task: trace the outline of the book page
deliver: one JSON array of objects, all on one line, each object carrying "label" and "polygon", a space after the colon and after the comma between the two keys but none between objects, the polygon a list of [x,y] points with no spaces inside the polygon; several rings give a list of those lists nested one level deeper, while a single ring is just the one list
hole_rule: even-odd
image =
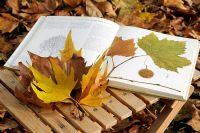
[{"label": "book page", "polygon": [[[160,40],[166,38],[169,40],[181,41],[185,41],[186,45],[185,54],[181,55],[181,57],[184,57],[191,61],[192,64],[185,66],[181,68],[178,68],[178,72],[168,70],[158,67],[154,62],[151,57],[146,54],[146,52],[141,49],[137,44],[138,40],[147,35],[153,32],[153,31],[143,29],[134,27],[122,26],[119,30],[117,34],[118,37],[122,37],[123,40],[134,39],[135,47],[137,47],[135,56],[139,56],[128,61],[113,71],[110,77],[119,77],[117,78],[110,78],[110,86],[124,89],[133,90],[137,92],[141,92],[146,93],[168,97],[169,96],[165,94],[170,94],[170,97],[181,99],[186,96],[186,92],[188,92],[189,87],[191,83],[193,73],[195,66],[197,55],[198,55],[199,45],[197,40],[167,35],[155,32],[154,33],[158,38]],[[153,77],[149,78],[144,78],[140,76],[138,72],[142,69],[144,69],[147,68],[153,71]],[[115,66],[121,63],[131,57],[114,56],[114,62]],[[109,66],[113,66],[112,65],[111,58],[108,58],[109,62]],[[109,68],[111,71],[111,67]]]},{"label": "book page", "polygon": [[[6,66],[10,67],[14,67],[18,66],[18,62],[22,61],[24,63],[31,63],[27,50],[38,55],[47,57],[48,56],[59,56],[59,52],[64,48],[65,41],[69,31],[72,31],[72,38],[76,49],[82,48],[83,56],[86,60],[88,65],[92,64],[99,55],[110,46],[119,28],[119,25],[111,21],[99,18],[89,17],[70,17],[64,16],[66,17],[56,16],[48,16],[50,17],[45,17],[44,21],[40,25],[38,29],[33,34],[30,38],[27,44],[21,44],[25,46],[20,49],[20,47],[14,52],[18,51],[19,55],[13,54],[16,57],[11,57],[6,65]],[[28,38],[29,34],[28,36],[25,38]]]}]

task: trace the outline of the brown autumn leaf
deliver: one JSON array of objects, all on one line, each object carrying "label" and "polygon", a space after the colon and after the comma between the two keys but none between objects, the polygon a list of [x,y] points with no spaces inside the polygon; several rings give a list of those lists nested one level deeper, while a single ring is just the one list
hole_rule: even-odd
[{"label": "brown autumn leaf", "polygon": [[0,20],[0,31],[2,31],[2,33],[11,32],[16,28],[18,27],[19,23],[18,19],[14,17],[7,13],[1,13]]},{"label": "brown autumn leaf", "polygon": [[54,11],[57,7],[61,5],[61,1],[59,0],[45,0],[44,3],[44,5],[48,11]]},{"label": "brown autumn leaf", "polygon": [[33,2],[28,4],[28,8],[26,9],[21,9],[22,12],[33,14],[35,13],[39,14],[40,13],[44,13],[48,12],[47,8],[45,7],[44,3],[38,2],[37,0],[33,0],[31,1]]},{"label": "brown autumn leaf", "polygon": [[65,10],[56,10],[55,13],[56,16],[70,16],[70,15],[69,11]]},{"label": "brown autumn leaf", "polygon": [[19,126],[16,121],[6,118],[4,119],[0,122],[0,131],[4,132],[4,131],[8,129],[12,129],[18,127]]},{"label": "brown autumn leaf", "polygon": [[83,0],[63,0],[64,3],[74,8],[78,6]]},{"label": "brown autumn leaf", "polygon": [[4,116],[6,112],[6,110],[3,106],[3,105],[0,104],[0,117],[1,119],[5,117]]},{"label": "brown autumn leaf", "polygon": [[52,66],[49,59],[52,58],[53,60],[57,60],[55,61],[61,66],[60,60],[58,58],[48,57],[42,57],[37,55],[30,52],[29,51],[29,55],[30,57],[32,62],[32,66],[38,71],[42,74],[48,77],[52,77],[50,78],[54,79],[53,73]]},{"label": "brown autumn leaf", "polygon": [[182,0],[175,0],[177,1],[171,0],[164,0],[164,6],[171,7],[179,8],[184,10],[188,10],[187,9],[184,5],[184,1]]},{"label": "brown autumn leaf", "polygon": [[101,12],[95,5],[91,0],[86,0],[85,5],[86,3],[86,11],[89,16],[96,17],[103,17],[103,14]]},{"label": "brown autumn leaf", "polygon": [[45,103],[37,97],[35,93],[33,91],[30,85],[29,87],[23,90],[16,88],[14,93],[17,98],[22,101],[26,103],[30,103],[37,106],[45,108],[52,108],[53,104]]},{"label": "brown autumn leaf", "polygon": [[112,56],[112,57],[116,55],[123,56],[127,56],[125,57],[132,56],[136,53],[135,52],[136,48],[134,47],[134,43],[133,39],[123,40],[122,37],[115,37],[115,38],[107,54],[107,56]]},{"label": "brown autumn leaf", "polygon": [[83,57],[79,57],[73,56],[71,59],[66,62],[62,62],[62,66],[64,71],[65,71],[66,74],[69,74],[70,73],[70,69],[68,69],[72,67],[74,69],[75,79],[77,82],[76,87],[75,85],[75,89],[79,89],[81,86],[80,87],[80,82],[82,78],[82,75],[87,73],[89,68],[90,67],[86,67],[86,63]]},{"label": "brown autumn leaf", "polygon": [[8,40],[7,42],[4,37],[0,36],[0,53],[7,54],[13,50],[13,46],[9,43],[8,44]]},{"label": "brown autumn leaf", "polygon": [[19,76],[20,82],[23,86],[23,87],[28,88],[26,87],[30,86],[30,84],[33,78],[33,75],[29,68],[25,66],[22,62],[20,62],[18,63],[20,74],[20,78]]},{"label": "brown autumn leaf", "polygon": [[102,14],[106,15],[105,14],[111,17],[116,17],[117,16],[115,12],[111,3],[107,1],[103,2],[99,2],[95,4],[102,13]]},{"label": "brown autumn leaf", "polygon": [[19,0],[7,0],[7,3],[6,1],[7,6],[11,8],[12,10],[13,15],[14,14],[18,14],[19,8]]},{"label": "brown autumn leaf", "polygon": [[86,9],[84,7],[80,6],[79,6],[76,8],[75,9],[76,12],[75,15],[82,16],[87,16]]},{"label": "brown autumn leaf", "polygon": [[199,132],[200,132],[200,123],[199,125],[200,119],[200,110],[197,108],[196,107],[193,103],[192,105],[192,112],[191,110],[192,115],[192,119],[187,122],[188,125],[192,126],[193,129]]}]

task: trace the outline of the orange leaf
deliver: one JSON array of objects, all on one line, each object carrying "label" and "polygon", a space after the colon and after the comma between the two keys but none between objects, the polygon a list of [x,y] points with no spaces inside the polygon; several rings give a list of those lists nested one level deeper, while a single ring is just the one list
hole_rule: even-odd
[{"label": "orange leaf", "polygon": [[135,53],[136,47],[135,49],[133,39],[123,40],[122,41],[122,37],[115,37],[115,38],[107,54],[107,56],[114,56],[116,55],[129,57],[127,56],[133,56]]}]

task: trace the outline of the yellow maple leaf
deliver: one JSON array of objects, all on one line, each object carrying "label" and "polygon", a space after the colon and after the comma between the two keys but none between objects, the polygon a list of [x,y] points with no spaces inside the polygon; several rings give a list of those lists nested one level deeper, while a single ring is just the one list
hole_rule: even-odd
[{"label": "yellow maple leaf", "polygon": [[106,89],[108,84],[108,80],[106,80],[107,72],[108,68],[108,64],[107,63],[102,77],[100,73],[100,68],[105,58],[105,53],[104,53],[95,64],[91,67],[86,75],[83,75],[81,83],[82,87],[82,91],[81,95],[79,99],[79,103],[82,104],[90,106],[100,106],[103,102],[109,98],[109,96],[104,96],[103,93]]},{"label": "yellow maple leaf", "polygon": [[[39,99],[40,99],[45,103],[57,102],[61,101],[61,102],[65,100],[66,99],[71,97],[70,94],[72,90],[75,86],[76,85],[76,81],[74,81],[74,71],[72,68],[69,75],[66,75],[59,65],[56,62],[56,61],[50,58],[50,60],[56,81],[56,83],[49,77],[44,76],[44,75],[39,72],[33,67],[31,65],[30,69],[32,72],[34,76],[35,80],[32,81],[31,86],[33,90],[36,94]],[[40,89],[42,90],[39,90]]]},{"label": "yellow maple leaf", "polygon": [[72,57],[74,54],[78,56],[81,56],[82,50],[83,49],[77,50],[75,49],[74,44],[72,38],[72,32],[70,31],[65,42],[65,46],[63,50],[61,51],[60,52],[62,62],[63,61],[67,61],[72,58]]}]

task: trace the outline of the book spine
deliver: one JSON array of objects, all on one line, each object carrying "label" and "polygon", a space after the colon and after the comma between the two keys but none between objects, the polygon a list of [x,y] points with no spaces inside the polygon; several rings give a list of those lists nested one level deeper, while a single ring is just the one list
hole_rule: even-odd
[{"label": "book spine", "polygon": [[44,21],[46,17],[45,16],[41,16],[35,24],[30,31],[26,36],[22,42],[20,44],[12,55],[5,64],[4,66],[7,67],[11,68],[15,66],[12,66],[13,63],[19,55],[28,44],[31,39],[32,38],[34,34],[36,34],[37,31]]}]

